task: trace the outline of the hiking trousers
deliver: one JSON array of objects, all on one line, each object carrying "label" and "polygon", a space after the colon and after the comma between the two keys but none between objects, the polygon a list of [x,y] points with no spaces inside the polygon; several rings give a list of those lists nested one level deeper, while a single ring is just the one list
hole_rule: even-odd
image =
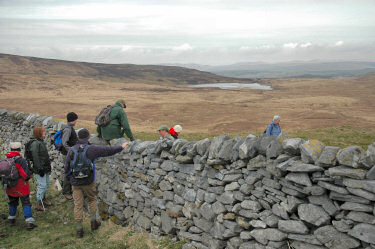
[{"label": "hiking trousers", "polygon": [[[65,195],[72,195],[72,186],[70,182],[69,178],[66,177],[64,173],[64,170],[61,178],[62,182],[62,194]],[[66,155],[63,155],[63,163],[65,164],[66,159]]]},{"label": "hiking trousers", "polygon": [[97,195],[96,185],[94,181],[93,183],[92,183],[88,185],[76,186],[72,186],[73,195],[74,203],[74,211],[75,221],[78,222],[82,222],[83,220],[83,214],[84,196],[87,196],[89,205],[90,213],[96,212],[97,210],[97,199],[96,201]]},{"label": "hiking trousers", "polygon": [[35,221],[32,216],[31,204],[30,200],[29,195],[26,196],[16,197],[8,195],[9,201],[9,214],[8,218],[9,220],[16,219],[17,207],[19,203],[19,199],[21,201],[23,209],[23,211],[26,222],[30,222],[31,223]]},{"label": "hiking trousers", "polygon": [[45,173],[43,177],[38,174],[36,174],[37,178],[38,185],[37,189],[37,193],[36,198],[37,196],[37,201],[40,202],[45,199],[45,197],[47,190],[50,185],[50,173]]}]

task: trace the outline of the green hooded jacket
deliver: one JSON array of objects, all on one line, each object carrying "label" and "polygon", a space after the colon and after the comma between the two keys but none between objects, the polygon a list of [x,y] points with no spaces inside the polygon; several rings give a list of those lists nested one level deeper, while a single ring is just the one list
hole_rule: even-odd
[{"label": "green hooded jacket", "polygon": [[103,127],[98,126],[97,129],[98,135],[102,137],[103,139],[108,141],[114,139],[121,138],[125,135],[123,134],[125,133],[129,139],[134,137],[133,136],[133,135],[128,122],[127,116],[121,105],[121,104],[118,100],[113,106],[112,104],[112,109],[110,113],[110,117],[111,121],[110,122],[107,126]]},{"label": "green hooded jacket", "polygon": [[51,165],[49,156],[46,144],[43,140],[36,140],[31,144],[30,149],[32,153],[33,162],[33,166],[35,173],[40,174],[50,173],[51,171]]}]

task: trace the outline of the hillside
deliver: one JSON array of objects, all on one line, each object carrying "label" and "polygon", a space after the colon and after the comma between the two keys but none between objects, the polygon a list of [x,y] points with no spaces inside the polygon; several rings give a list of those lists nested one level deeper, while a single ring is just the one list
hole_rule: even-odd
[{"label": "hillside", "polygon": [[210,73],[197,70],[174,66],[141,65],[127,64],[105,64],[95,63],[77,62],[49,59],[0,54],[0,76],[9,75],[21,75],[46,76],[54,77],[57,76],[70,76],[81,77],[99,80],[113,80],[127,82],[139,82],[155,84],[169,83],[178,84],[196,84],[205,83],[228,82],[252,82],[252,79],[240,79],[220,76]]},{"label": "hillside", "polygon": [[[94,77],[98,67],[105,68],[120,67],[125,65],[110,65],[68,62],[2,55],[0,62],[0,108],[51,115],[64,120],[67,112],[74,111],[79,115],[79,126],[95,129],[93,121],[101,109],[108,104],[113,104],[118,98],[124,98],[128,106],[126,110],[131,127],[134,132],[156,133],[156,128],[163,124],[170,126],[180,123],[183,127],[183,134],[192,133],[208,133],[212,134],[258,132],[262,132],[275,114],[282,116],[282,128],[289,133],[295,130],[337,127],[341,126],[362,127],[374,127],[375,117],[371,115],[375,107],[375,75],[368,75],[359,77],[262,79],[259,83],[273,87],[272,91],[244,89],[238,90],[223,90],[215,88],[192,88],[187,86],[183,76],[179,76],[177,72],[185,69],[177,67],[154,67],[158,68],[168,68],[175,77],[164,78],[163,82],[156,81],[155,73],[147,73],[147,77],[132,78],[117,78],[111,77],[108,70],[100,76]],[[208,76],[224,78],[195,70],[189,71],[203,76],[196,81],[212,80]],[[154,66],[134,66],[140,69]]]},{"label": "hillside", "polygon": [[294,62],[271,63],[257,62],[252,62],[238,63],[229,65],[217,66],[212,66],[193,64],[184,64],[176,65],[194,69],[201,70],[228,77],[248,78],[246,77],[255,78],[285,78],[290,77],[311,78],[315,78],[319,77],[323,78],[327,78],[343,76],[357,76],[375,72],[375,63],[373,62],[350,61],[338,62],[305,61],[298,61]]}]

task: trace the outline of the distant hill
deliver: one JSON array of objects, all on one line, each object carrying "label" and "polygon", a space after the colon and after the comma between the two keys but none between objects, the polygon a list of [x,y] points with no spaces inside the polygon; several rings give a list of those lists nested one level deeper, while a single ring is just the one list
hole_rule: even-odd
[{"label": "distant hill", "polygon": [[164,83],[173,84],[195,84],[206,83],[229,82],[255,82],[251,79],[241,79],[230,77],[216,75],[212,73],[186,68],[175,66],[145,65],[123,64],[105,64],[95,63],[77,62],[29,57],[4,54],[0,54],[0,75],[11,75],[58,76],[78,76],[86,78],[93,78],[101,80],[114,79],[118,81],[150,83],[155,84],[160,84]]},{"label": "distant hill", "polygon": [[238,63],[229,65],[217,66],[213,66],[194,64],[175,64],[181,66],[201,70],[228,77],[251,78],[275,78],[290,77],[313,78],[318,77],[327,78],[341,76],[356,76],[375,72],[375,62],[330,62],[310,61],[308,62],[300,61],[295,62],[273,63],[256,62]]}]

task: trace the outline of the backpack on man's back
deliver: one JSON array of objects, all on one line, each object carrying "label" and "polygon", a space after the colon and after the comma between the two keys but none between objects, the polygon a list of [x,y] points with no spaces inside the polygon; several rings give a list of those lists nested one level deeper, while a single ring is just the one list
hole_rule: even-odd
[{"label": "backpack on man's back", "polygon": [[112,106],[110,105],[106,106],[108,107],[103,108],[100,112],[96,117],[95,120],[95,124],[101,127],[105,127],[106,126],[110,123],[111,119],[110,118],[110,114],[112,110]]},{"label": "backpack on man's back", "polygon": [[73,147],[71,149],[74,154],[73,160],[70,163],[71,167],[71,171],[73,178],[79,179],[86,178],[90,177],[93,172],[93,165],[92,161],[88,158],[86,154],[88,149],[91,145],[87,145],[85,146],[81,145],[77,147],[79,148]]}]

